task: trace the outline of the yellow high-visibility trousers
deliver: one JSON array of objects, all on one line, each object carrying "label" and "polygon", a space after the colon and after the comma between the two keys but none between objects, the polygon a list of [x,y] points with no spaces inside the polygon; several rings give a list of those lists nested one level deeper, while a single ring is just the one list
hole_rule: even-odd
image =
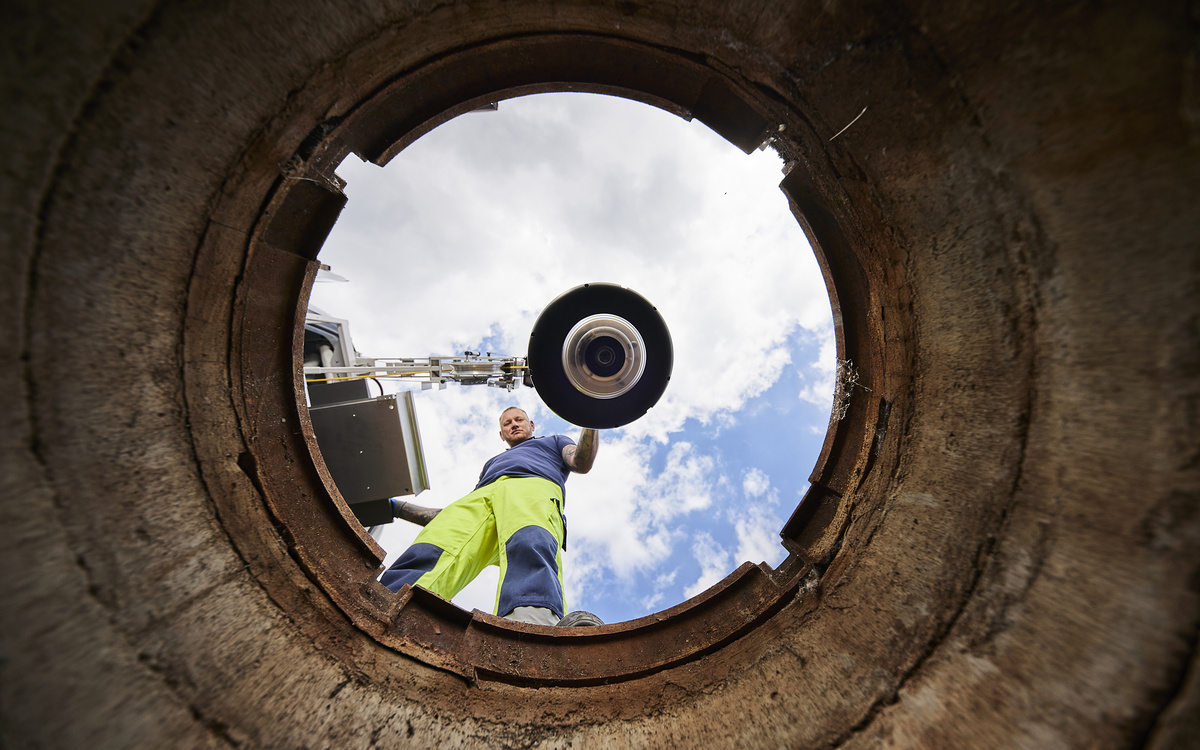
[{"label": "yellow high-visibility trousers", "polygon": [[418,535],[411,547],[381,576],[381,583],[394,592],[406,584],[421,586],[449,601],[489,565],[498,565],[501,570],[494,613],[503,617],[517,607],[546,607],[562,618],[567,612],[562,581],[561,551],[565,535],[561,488],[550,480],[534,477],[513,478],[504,476],[445,507]]}]

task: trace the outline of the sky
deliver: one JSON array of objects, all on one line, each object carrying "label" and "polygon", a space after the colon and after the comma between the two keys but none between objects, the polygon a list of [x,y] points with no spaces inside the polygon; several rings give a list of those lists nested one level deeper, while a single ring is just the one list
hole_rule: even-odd
[{"label": "sky", "polygon": [[[347,183],[348,203],[318,257],[344,280],[315,283],[310,305],[348,321],[354,347],[366,357],[420,357],[476,351],[524,357],[536,316],[557,295],[586,282],[615,282],[636,291],[658,308],[671,332],[675,357],[672,378],[662,398],[645,416],[619,429],[602,431],[595,467],[567,481],[567,548],[562,556],[568,605],[616,623],[650,615],[696,596],[748,561],[776,566],[786,557],[778,533],[806,490],[830,419],[836,351],[829,300],[812,252],[780,189],[782,161],[770,147],[747,155],[703,126],[638,102],[592,94],[550,94],[504,100],[496,111],[463,114],[422,137],[382,168],[349,156],[336,171]],[[452,385],[413,394],[431,488],[410,501],[441,508],[473,489],[484,461],[504,449],[496,419],[507,405],[522,406],[543,435],[562,433],[577,439],[580,430],[549,412],[534,390]],[[493,566],[453,599],[461,608],[493,611],[498,573]],[[419,527],[396,520],[379,537],[389,565],[414,539]],[[406,386],[381,381],[389,392]]]}]

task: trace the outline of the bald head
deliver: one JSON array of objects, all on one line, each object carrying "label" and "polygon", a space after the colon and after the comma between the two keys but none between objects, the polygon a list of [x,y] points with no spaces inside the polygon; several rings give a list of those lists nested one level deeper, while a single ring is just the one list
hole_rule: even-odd
[{"label": "bald head", "polygon": [[534,424],[529,418],[526,412],[518,407],[507,407],[500,416],[500,436],[511,448],[533,436]]}]

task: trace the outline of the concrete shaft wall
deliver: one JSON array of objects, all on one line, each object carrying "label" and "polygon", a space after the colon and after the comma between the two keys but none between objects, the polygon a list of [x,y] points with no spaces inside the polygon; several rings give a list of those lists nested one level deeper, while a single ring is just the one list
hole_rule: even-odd
[{"label": "concrete shaft wall", "polygon": [[[705,0],[394,2],[48,2],[7,2],[0,14],[4,46],[1,305],[15,344],[0,367],[3,503],[0,507],[0,738],[7,747],[282,747],[461,746],[618,747],[1189,747],[1200,737],[1196,652],[1200,605],[1200,11],[1182,2],[1082,4]],[[811,571],[809,586],[703,652],[605,684],[513,681],[457,670],[449,653],[360,613],[397,605],[365,586],[361,608],[340,582],[373,566],[369,543],[342,567],[322,568],[325,552],[292,527],[342,529],[319,466],[305,464],[303,431],[261,406],[291,395],[286,346],[314,248],[275,258],[276,233],[329,223],[309,214],[270,224],[296,165],[335,149],[345,116],[391,84],[411,110],[465,79],[413,78],[473,49],[518,60],[546,39],[666,57],[725,80],[774,128],[775,147],[796,164],[784,186],[849,305],[843,348],[869,354],[869,452],[829,488],[826,515],[798,516],[791,569]],[[586,89],[655,77],[654,71],[621,69],[623,54],[597,53]],[[276,344],[278,378],[248,376],[276,365],[249,362],[240,342],[251,333]],[[304,466],[300,481],[280,480],[289,465]],[[576,83],[548,80],[543,68],[538,91]],[[270,444],[288,452],[262,467]],[[829,456],[847,440],[830,432]]]}]

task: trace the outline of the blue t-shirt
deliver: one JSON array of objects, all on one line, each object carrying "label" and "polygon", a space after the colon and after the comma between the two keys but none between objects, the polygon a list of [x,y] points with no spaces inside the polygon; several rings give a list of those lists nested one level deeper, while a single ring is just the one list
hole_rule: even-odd
[{"label": "blue t-shirt", "polygon": [[487,461],[482,470],[476,489],[492,482],[502,476],[515,477],[540,477],[558,484],[562,490],[565,503],[565,482],[570,472],[562,457],[562,452],[565,447],[576,444],[574,440],[564,435],[555,435],[548,437],[534,437],[526,440]]}]

